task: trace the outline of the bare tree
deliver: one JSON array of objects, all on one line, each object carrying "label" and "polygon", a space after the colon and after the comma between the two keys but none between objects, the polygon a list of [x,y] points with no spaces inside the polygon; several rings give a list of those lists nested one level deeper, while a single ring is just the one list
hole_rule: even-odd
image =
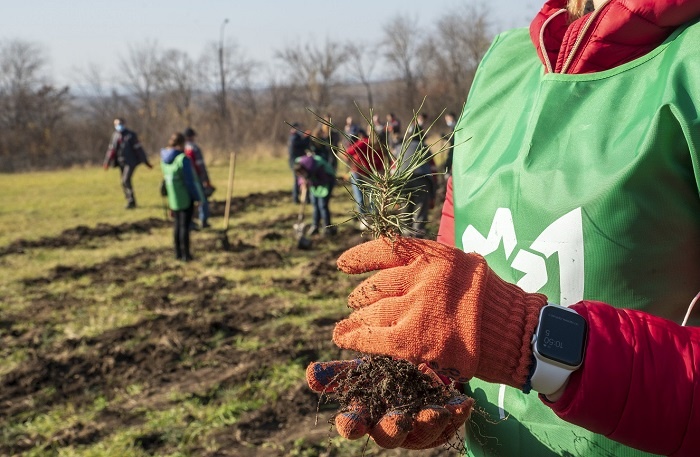
[{"label": "bare tree", "polygon": [[129,52],[127,57],[120,60],[120,70],[124,77],[123,82],[127,92],[137,98],[139,102],[138,110],[143,113],[143,117],[148,118],[154,118],[157,114],[155,103],[155,97],[159,84],[162,79],[161,72],[161,64],[162,54],[156,41],[147,41],[138,46],[129,46]]},{"label": "bare tree", "polygon": [[294,87],[279,80],[279,76],[271,71],[269,74],[266,89],[262,95],[264,103],[263,116],[262,121],[258,124],[260,129],[259,133],[264,141],[277,142],[286,140],[286,134],[289,129],[284,121],[294,121],[292,112],[295,98],[295,92]]},{"label": "bare tree", "polygon": [[88,119],[97,119],[106,120],[111,128],[113,118],[124,110],[124,101],[109,83],[102,69],[95,64],[89,64],[85,69],[77,71],[75,77],[76,83],[72,86],[77,96],[86,101],[84,104]]},{"label": "bare tree", "polygon": [[162,65],[160,71],[156,73],[159,75],[158,85],[168,105],[173,107],[176,111],[179,122],[188,125],[192,125],[192,104],[194,93],[198,85],[198,73],[193,71],[194,63],[187,53],[175,49],[171,49],[164,52],[162,59]]},{"label": "bare tree", "polygon": [[[211,95],[207,108],[219,112],[219,118],[214,120],[219,123],[221,128],[222,141],[225,143],[232,132],[237,134],[238,128],[234,129],[240,121],[240,113],[246,111],[255,113],[257,109],[255,101],[248,98],[243,108],[236,108],[240,103],[235,97],[251,93],[251,77],[259,66],[258,62],[247,57],[243,51],[233,39],[228,39],[222,49],[220,43],[210,42],[198,62],[203,84],[203,89],[206,93]],[[223,83],[226,88],[225,110],[221,110],[221,78],[220,63],[223,63]],[[222,112],[231,114],[230,119],[224,119]],[[219,60],[219,51],[223,52],[222,61]]]},{"label": "bare tree", "polygon": [[360,44],[351,44],[347,46],[348,64],[349,73],[355,77],[362,85],[365,89],[367,98],[369,108],[374,108],[374,101],[372,89],[372,75],[378,61],[377,56],[376,47]]},{"label": "bare tree", "polygon": [[0,119],[6,128],[14,129],[23,127],[28,122],[31,111],[28,106],[32,93],[39,87],[45,84],[46,79],[42,72],[46,64],[46,59],[41,48],[37,44],[19,40],[14,40],[6,43],[0,48],[0,94],[1,100]]},{"label": "bare tree", "polygon": [[425,60],[423,67],[428,69],[433,94],[438,97],[443,94],[448,107],[455,110],[462,105],[471,86],[476,69],[488,48],[493,36],[491,29],[489,17],[489,10],[483,5],[463,5],[442,15],[435,27],[435,32],[430,39],[424,54]]},{"label": "bare tree", "polygon": [[332,87],[337,83],[337,75],[343,64],[347,59],[346,47],[339,43],[327,39],[323,47],[319,48],[308,43],[302,47],[296,46],[291,46],[275,53],[276,57],[284,63],[290,75],[292,83],[305,89],[307,97],[306,101],[315,111],[324,112],[330,107]]},{"label": "bare tree", "polygon": [[396,15],[384,28],[384,36],[382,42],[385,57],[390,67],[398,78],[403,82],[403,90],[399,97],[406,102],[404,107],[408,112],[416,109],[418,101],[424,97],[418,93],[419,81],[422,75],[420,65],[419,53],[421,46],[421,32],[416,19],[403,15]]},{"label": "bare tree", "polygon": [[113,119],[126,111],[125,99],[116,92],[107,81],[102,69],[94,64],[90,64],[85,69],[76,72],[76,83],[73,87],[76,92],[75,100],[72,105],[73,136],[79,139],[79,147],[83,154],[83,160],[101,162],[111,134]]},{"label": "bare tree", "polygon": [[53,153],[61,150],[58,134],[70,103],[69,87],[55,87],[46,75],[47,60],[41,47],[33,43],[20,40],[14,40],[0,44],[0,127],[5,133],[0,140],[0,156],[13,155],[21,158],[25,167],[45,166],[47,158],[53,159]]},{"label": "bare tree", "polygon": [[147,146],[147,150],[156,149],[162,142],[162,132],[159,124],[158,93],[162,70],[162,53],[156,41],[146,41],[137,46],[129,46],[129,52],[126,57],[120,59],[121,82],[128,95],[127,102],[136,102],[126,115],[129,123],[138,130],[141,141]]},{"label": "bare tree", "polygon": [[[233,38],[210,43],[196,60],[176,49],[163,50],[153,41],[131,46],[116,73],[106,78],[97,67],[91,67],[77,79],[72,91],[53,85],[47,74],[47,58],[40,46],[20,41],[0,41],[0,127],[7,132],[0,137],[0,155],[10,160],[0,161],[3,170],[19,169],[62,163],[92,162],[103,153],[111,128],[111,119],[124,114],[151,152],[161,145],[170,129],[180,129],[190,123],[199,132],[208,152],[214,154],[228,149],[231,145],[282,144],[289,130],[284,121],[299,121],[310,127],[315,120],[306,107],[320,113],[356,112],[355,100],[366,98],[370,108],[392,107],[391,112],[412,113],[427,95],[423,112],[459,111],[471,85],[474,73],[492,37],[487,8],[463,6],[445,12],[433,29],[421,29],[416,19],[398,15],[385,25],[382,40],[376,43],[349,45],[328,40],[287,47],[274,54],[280,67],[265,66],[246,57]],[[226,117],[222,117],[219,49],[223,51]],[[378,82],[374,71],[389,70],[394,83]]]}]

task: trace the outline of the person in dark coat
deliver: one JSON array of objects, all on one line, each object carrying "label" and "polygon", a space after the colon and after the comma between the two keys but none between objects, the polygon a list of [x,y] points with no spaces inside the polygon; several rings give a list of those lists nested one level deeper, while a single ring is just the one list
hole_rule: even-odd
[{"label": "person in dark coat", "polygon": [[127,202],[126,209],[132,209],[136,207],[136,201],[132,184],[132,179],[135,169],[139,164],[143,163],[149,168],[153,168],[148,159],[146,153],[138,139],[137,135],[134,131],[127,129],[123,118],[116,118],[114,121],[114,127],[115,131],[112,136],[108,149],[105,155],[103,166],[106,171],[110,167],[119,167],[122,187]]}]

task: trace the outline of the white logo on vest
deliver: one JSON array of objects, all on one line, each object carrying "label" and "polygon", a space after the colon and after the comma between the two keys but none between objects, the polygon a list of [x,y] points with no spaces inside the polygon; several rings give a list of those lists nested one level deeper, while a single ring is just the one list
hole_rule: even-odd
[{"label": "white logo on vest", "polygon": [[558,254],[559,268],[560,295],[558,303],[567,306],[583,299],[584,285],[584,257],[581,207],[579,207],[564,215],[547,226],[530,246],[522,247],[516,251],[518,240],[510,208],[499,208],[494,215],[493,221],[487,236],[483,236],[474,226],[468,225],[462,236],[462,243],[464,252],[475,252],[485,256],[496,251],[502,241],[506,258],[513,269],[525,274],[516,284],[527,292],[536,292],[546,285],[550,278],[547,271],[546,262],[554,253]]}]

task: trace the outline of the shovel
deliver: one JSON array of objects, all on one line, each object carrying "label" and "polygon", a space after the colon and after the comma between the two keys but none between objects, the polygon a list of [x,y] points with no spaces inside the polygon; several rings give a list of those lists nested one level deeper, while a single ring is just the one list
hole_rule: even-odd
[{"label": "shovel", "polygon": [[297,243],[297,248],[301,250],[306,250],[310,249],[312,244],[311,239],[306,237],[306,232],[308,227],[306,223],[304,223],[304,217],[307,195],[307,190],[308,186],[305,185],[301,190],[301,203],[297,221],[293,226]]},{"label": "shovel", "polygon": [[162,205],[164,210],[164,217],[165,221],[169,221],[170,219],[170,210],[168,205],[167,196],[167,191],[165,181],[163,180],[160,185],[159,188],[159,192],[161,196]]},{"label": "shovel", "polygon": [[233,182],[235,169],[236,155],[235,151],[230,154],[230,162],[228,182],[225,208],[224,221],[224,227],[220,236],[221,242],[223,249],[227,251],[230,250],[230,245],[227,234],[229,228],[230,212],[231,201],[233,189]]}]

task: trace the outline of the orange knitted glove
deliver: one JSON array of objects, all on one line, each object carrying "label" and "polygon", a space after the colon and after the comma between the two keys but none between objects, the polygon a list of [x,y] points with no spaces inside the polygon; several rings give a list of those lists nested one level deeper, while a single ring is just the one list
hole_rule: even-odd
[{"label": "orange knitted glove", "polygon": [[[474,402],[473,398],[455,392],[445,406],[434,405],[426,406],[413,416],[398,410],[389,411],[374,425],[370,424],[369,412],[359,405],[348,411],[338,414],[335,419],[335,426],[341,436],[351,440],[358,439],[367,434],[381,447],[391,449],[399,447],[407,449],[425,449],[437,447],[446,443],[458,432],[470,415]],[[361,359],[312,363],[307,367],[306,378],[311,389],[320,393],[331,393],[335,391],[339,381],[347,371],[362,363]],[[435,385],[443,384],[441,379],[426,364],[420,364],[418,369],[433,378]]]},{"label": "orange knitted glove", "polygon": [[523,388],[528,376],[531,363],[531,338],[538,321],[539,311],[547,302],[545,295],[528,293],[498,277],[480,255],[467,253],[440,243],[420,239],[400,238],[393,241],[383,238],[355,246],[342,254],[338,261],[339,269],[350,274],[381,270],[360,284],[349,296],[348,303],[355,312],[335,326],[333,341],[340,347],[370,354],[382,354],[416,363],[425,362],[437,372],[464,383],[474,376],[487,381]]}]

